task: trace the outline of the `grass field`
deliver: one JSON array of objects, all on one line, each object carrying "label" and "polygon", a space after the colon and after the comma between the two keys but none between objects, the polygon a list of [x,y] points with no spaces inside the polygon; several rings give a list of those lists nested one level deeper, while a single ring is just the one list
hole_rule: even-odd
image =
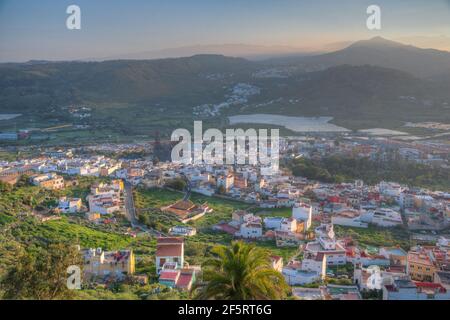
[{"label": "grass field", "polygon": [[96,248],[100,247],[109,250],[113,250],[127,248],[132,244],[133,238],[115,233],[101,231],[74,223],[64,217],[60,220],[49,221],[44,223],[37,223],[25,222],[20,225],[19,229],[14,231],[28,238],[49,241],[55,241],[70,242],[74,244],[78,244],[83,248]]},{"label": "grass field", "polygon": [[375,246],[373,247],[392,246],[399,246],[408,251],[411,245],[409,233],[407,230],[400,227],[394,228],[378,228],[373,226],[369,226],[369,228],[352,228],[335,225],[335,230],[337,237],[345,237],[349,236],[353,238],[361,247],[368,247]]},{"label": "grass field", "polygon": [[[192,193],[190,200],[197,204],[202,204],[206,202],[213,209],[213,213],[208,213],[200,219],[191,224],[197,228],[207,228],[223,220],[227,221],[231,219],[231,215],[234,210],[250,208],[250,205],[241,202],[212,197],[208,197]],[[158,209],[183,198],[183,193],[159,189],[138,189],[135,193],[135,203],[137,209]]]}]

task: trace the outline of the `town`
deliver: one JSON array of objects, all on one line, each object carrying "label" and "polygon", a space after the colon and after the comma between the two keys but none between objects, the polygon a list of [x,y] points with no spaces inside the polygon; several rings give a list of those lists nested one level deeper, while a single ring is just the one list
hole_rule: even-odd
[{"label": "town", "polygon": [[[446,170],[448,176],[450,147],[444,143],[424,143],[350,136],[340,137],[310,136],[305,138],[287,137],[280,139],[280,171],[273,175],[263,175],[258,165],[237,165],[186,164],[163,161],[152,155],[158,145],[147,143],[113,144],[71,147],[52,147],[27,150],[28,156],[0,162],[0,180],[3,187],[0,211],[3,231],[21,227],[29,219],[36,221],[39,232],[66,232],[64,228],[79,228],[66,239],[71,241],[83,259],[83,288],[108,288],[113,284],[131,282],[138,286],[154,285],[152,295],[166,293],[186,298],[196,283],[202,279],[202,263],[213,245],[228,245],[236,239],[270,250],[272,267],[284,277],[294,299],[358,300],[363,299],[399,300],[404,299],[450,299],[450,194],[448,188],[439,189],[388,180],[371,184],[361,179],[335,179],[338,174],[323,177],[314,166],[329,157],[341,157],[385,163],[400,161]],[[7,194],[19,194],[22,188],[28,188],[26,192],[37,192],[24,205],[18,206]],[[150,156],[127,157],[122,155],[138,153],[145,148]],[[88,239],[81,233],[94,230],[98,239]],[[6,204],[7,199],[14,202],[9,209]]]}]

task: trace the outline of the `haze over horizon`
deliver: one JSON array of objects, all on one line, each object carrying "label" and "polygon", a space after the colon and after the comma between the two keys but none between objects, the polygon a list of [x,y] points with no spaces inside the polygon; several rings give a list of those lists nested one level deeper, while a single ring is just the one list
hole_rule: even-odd
[{"label": "haze over horizon", "polygon": [[[380,36],[387,39],[424,48],[450,50],[450,3],[445,0],[424,1],[416,0],[401,3],[384,0],[376,1],[382,11],[382,30],[372,32],[366,28],[366,8],[375,1],[345,0],[338,2],[326,0],[312,4],[305,0],[284,0],[280,1],[262,0],[216,2],[203,0],[183,1],[179,0],[163,1],[150,0],[119,1],[88,0],[65,1],[43,0],[38,3],[20,0],[0,0],[0,62],[22,62],[32,60],[90,60],[115,58],[153,54],[154,58],[182,56],[200,53],[216,53],[240,57],[285,55],[289,54],[327,52],[343,48],[354,42]],[[67,5],[79,4],[82,14],[82,30],[68,30],[65,25]]]}]

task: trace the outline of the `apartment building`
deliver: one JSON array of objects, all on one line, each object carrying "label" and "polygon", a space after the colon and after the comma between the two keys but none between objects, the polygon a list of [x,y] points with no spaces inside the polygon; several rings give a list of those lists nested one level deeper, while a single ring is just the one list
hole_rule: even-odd
[{"label": "apartment building", "polygon": [[54,173],[47,173],[49,174],[44,174],[35,176],[31,178],[31,182],[35,185],[49,190],[57,190],[62,189],[65,187],[64,178]]}]

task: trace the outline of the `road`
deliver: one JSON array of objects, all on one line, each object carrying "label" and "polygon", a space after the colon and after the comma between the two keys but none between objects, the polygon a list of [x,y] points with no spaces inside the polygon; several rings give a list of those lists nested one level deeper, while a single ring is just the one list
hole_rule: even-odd
[{"label": "road", "polygon": [[127,182],[124,183],[125,191],[125,207],[126,215],[131,224],[132,228],[137,228],[152,235],[156,237],[164,236],[164,234],[154,229],[150,228],[143,224],[139,222],[137,218],[136,211],[134,204],[133,192],[133,188],[131,184]]},{"label": "road", "polygon": [[183,200],[186,201],[188,201],[190,199],[192,187],[191,181],[188,179],[186,175],[182,173],[181,175],[185,181],[186,182],[185,193]]}]

